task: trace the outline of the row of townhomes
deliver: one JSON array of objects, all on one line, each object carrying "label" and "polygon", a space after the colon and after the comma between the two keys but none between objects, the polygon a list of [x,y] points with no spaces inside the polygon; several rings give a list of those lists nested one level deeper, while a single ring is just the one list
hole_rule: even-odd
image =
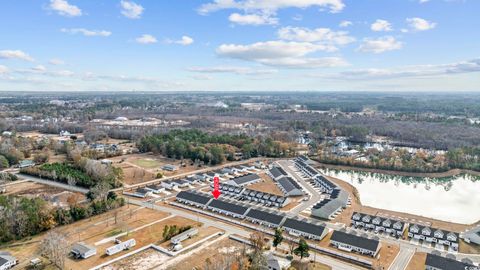
[{"label": "row of townhomes", "polygon": [[[276,211],[268,211],[265,209],[255,208],[247,204],[243,204],[235,200],[213,199],[210,194],[194,191],[180,191],[176,197],[176,201],[188,206],[192,206],[228,217],[244,220],[270,228],[282,228],[291,235],[319,241],[325,238],[329,231],[324,224],[313,223],[305,219],[303,220],[288,217],[283,213]],[[331,246],[341,250],[376,257],[381,247],[379,240],[338,231],[334,231],[330,241]]]},{"label": "row of townhomes", "polygon": [[188,205],[193,206],[229,217],[240,219],[245,219],[255,224],[259,224],[266,227],[273,228],[283,227],[288,232],[292,235],[305,237],[309,239],[320,240],[324,238],[328,232],[328,230],[324,225],[311,223],[307,221],[288,218],[284,215],[274,211],[267,211],[264,209],[254,208],[249,205],[240,203],[234,200],[229,201],[222,199],[213,199],[210,194],[203,193],[195,191],[180,191],[176,197],[176,201]]},{"label": "row of townhomes", "polygon": [[430,227],[417,224],[410,224],[408,230],[408,238],[414,239],[421,240],[428,243],[444,245],[445,246],[452,249],[454,251],[458,251],[459,243],[459,234],[457,233],[439,229],[432,228]]},{"label": "row of townhomes", "polygon": [[438,255],[432,254],[427,254],[425,264],[425,269],[428,270],[472,270],[479,269],[479,267],[474,265],[470,263],[461,262],[453,259],[443,257]]},{"label": "row of townhomes", "polygon": [[[242,201],[247,201],[255,203],[260,203],[266,206],[271,207],[271,206],[280,208],[283,207],[289,203],[289,199],[286,197],[280,196],[273,194],[265,192],[258,191],[242,187],[243,186],[238,186],[225,183],[220,183],[219,187],[223,195]],[[213,183],[211,187],[213,190]]]},{"label": "row of townhomes", "polygon": [[374,257],[377,256],[381,248],[381,244],[379,240],[366,238],[367,237],[359,236],[340,231],[334,231],[332,235],[330,240],[330,244],[341,250],[349,252],[353,252]]},{"label": "row of townhomes", "polygon": [[348,193],[337,185],[329,180],[318,171],[310,165],[309,166],[310,160],[305,156],[298,156],[294,161],[295,167],[305,175],[310,178],[310,182],[314,185],[319,188],[320,191],[326,195],[325,199],[319,202],[312,207],[312,216],[323,219],[330,220],[334,218],[349,205],[350,198]]},{"label": "row of townhomes", "polygon": [[276,184],[284,194],[284,195],[288,197],[295,196],[302,196],[304,195],[304,191],[303,191],[301,186],[291,177],[288,174],[283,168],[275,166],[268,170],[267,173],[275,182]]},{"label": "row of townhomes", "polygon": [[406,230],[406,224],[401,221],[389,218],[385,218],[377,216],[365,214],[364,213],[354,212],[351,218],[351,224],[356,228],[361,228],[374,230],[376,232],[384,232],[389,234],[394,237],[401,238]]},{"label": "row of townhomes", "polygon": [[461,236],[467,243],[473,243],[479,245],[480,245],[480,225],[477,226],[462,233]]}]

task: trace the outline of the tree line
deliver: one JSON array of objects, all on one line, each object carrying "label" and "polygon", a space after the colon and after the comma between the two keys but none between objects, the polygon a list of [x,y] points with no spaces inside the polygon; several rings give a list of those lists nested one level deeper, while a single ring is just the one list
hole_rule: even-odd
[{"label": "tree line", "polygon": [[125,205],[124,198],[117,198],[116,193],[109,193],[107,199],[96,199],[82,205],[78,204],[71,205],[69,208],[53,207],[47,201],[40,197],[34,198],[30,198],[15,196],[0,196],[0,242],[3,243],[14,240],[18,240],[28,236],[33,236],[37,234],[51,229],[57,226],[62,225],[69,224],[76,221],[106,212],[109,210]]},{"label": "tree line", "polygon": [[211,134],[195,129],[187,130],[172,130],[164,134],[148,135],[140,139],[137,146],[141,152],[152,152],[156,154],[161,154],[168,157],[180,159],[187,158],[193,161],[199,160],[212,165],[219,164],[226,160],[234,160],[236,152],[241,152],[244,158],[248,158],[260,156],[275,157],[284,157],[293,152],[287,145],[269,138],[252,138],[245,135],[231,135],[227,134],[215,135]]}]

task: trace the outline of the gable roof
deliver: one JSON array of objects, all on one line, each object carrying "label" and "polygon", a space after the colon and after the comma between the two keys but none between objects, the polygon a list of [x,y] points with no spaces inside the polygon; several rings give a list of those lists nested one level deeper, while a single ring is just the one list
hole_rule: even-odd
[{"label": "gable roof", "polygon": [[188,191],[182,191],[178,193],[176,197],[182,199],[197,203],[205,205],[206,204],[210,201],[211,198],[201,194]]},{"label": "gable roof", "polygon": [[283,216],[267,212],[260,210],[254,209],[250,209],[246,216],[251,218],[268,222],[272,224],[274,224],[279,225],[283,219],[285,217]]},{"label": "gable roof", "polygon": [[246,175],[231,179],[229,182],[229,183],[233,183],[237,185],[243,185],[260,179],[260,177],[256,174],[248,174]]},{"label": "gable roof", "polygon": [[288,174],[281,168],[279,167],[272,167],[274,168],[270,169],[270,174],[274,177],[272,178],[277,178]]},{"label": "gable roof", "polygon": [[434,267],[437,269],[452,270],[462,270],[469,269],[469,267],[473,267],[473,265],[466,264],[462,262],[447,258],[429,253],[426,258],[425,265],[429,266]]},{"label": "gable roof", "polygon": [[283,225],[283,227],[289,228],[292,229],[306,233],[314,235],[321,236],[325,230],[325,226],[317,225],[294,219],[290,218],[287,218]]},{"label": "gable roof", "polygon": [[290,177],[286,177],[286,176],[279,179],[278,182],[285,190],[287,193],[297,189],[301,191],[301,187]]},{"label": "gable roof", "polygon": [[376,252],[380,243],[378,240],[370,239],[355,235],[354,235],[339,231],[334,231],[331,237],[331,241],[333,241],[343,243],[352,246],[364,249],[369,251]]},{"label": "gable roof", "polygon": [[216,200],[212,200],[208,206],[214,208],[222,210],[241,215],[244,215],[248,208],[243,206],[237,205],[233,203],[227,202],[222,200],[214,199]]}]

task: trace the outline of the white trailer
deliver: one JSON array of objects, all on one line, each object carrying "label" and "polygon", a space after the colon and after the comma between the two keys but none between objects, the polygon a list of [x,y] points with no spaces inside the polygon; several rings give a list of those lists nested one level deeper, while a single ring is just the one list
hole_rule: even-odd
[{"label": "white trailer", "polygon": [[192,228],[182,233],[171,238],[171,243],[174,245],[181,243],[181,242],[198,234],[198,229],[194,228]]},{"label": "white trailer", "polygon": [[118,253],[124,250],[127,250],[135,246],[136,244],[136,243],[135,239],[129,239],[129,240],[122,242],[117,243],[115,246],[110,247],[106,249],[106,254],[110,256]]}]

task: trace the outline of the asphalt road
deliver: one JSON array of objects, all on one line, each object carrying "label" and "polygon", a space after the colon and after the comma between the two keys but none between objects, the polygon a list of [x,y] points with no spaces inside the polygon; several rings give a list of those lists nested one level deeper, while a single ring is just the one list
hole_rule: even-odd
[{"label": "asphalt road", "polygon": [[294,164],[288,160],[282,160],[275,162],[278,164],[298,182],[310,195],[310,199],[308,201],[304,202],[299,206],[293,209],[289,212],[294,216],[296,216],[301,212],[319,202],[321,198],[321,194],[316,190],[306,181],[300,176],[298,172],[294,171],[291,167]]},{"label": "asphalt road", "polygon": [[413,249],[407,248],[402,248],[397,256],[393,262],[388,269],[389,270],[405,270],[408,265],[411,259],[415,252]]},{"label": "asphalt road", "polygon": [[35,182],[42,184],[60,188],[71,191],[85,194],[89,191],[88,189],[76,186],[72,186],[67,184],[62,183],[49,180],[46,180],[39,177],[23,174],[18,174],[19,178],[30,181]]}]

